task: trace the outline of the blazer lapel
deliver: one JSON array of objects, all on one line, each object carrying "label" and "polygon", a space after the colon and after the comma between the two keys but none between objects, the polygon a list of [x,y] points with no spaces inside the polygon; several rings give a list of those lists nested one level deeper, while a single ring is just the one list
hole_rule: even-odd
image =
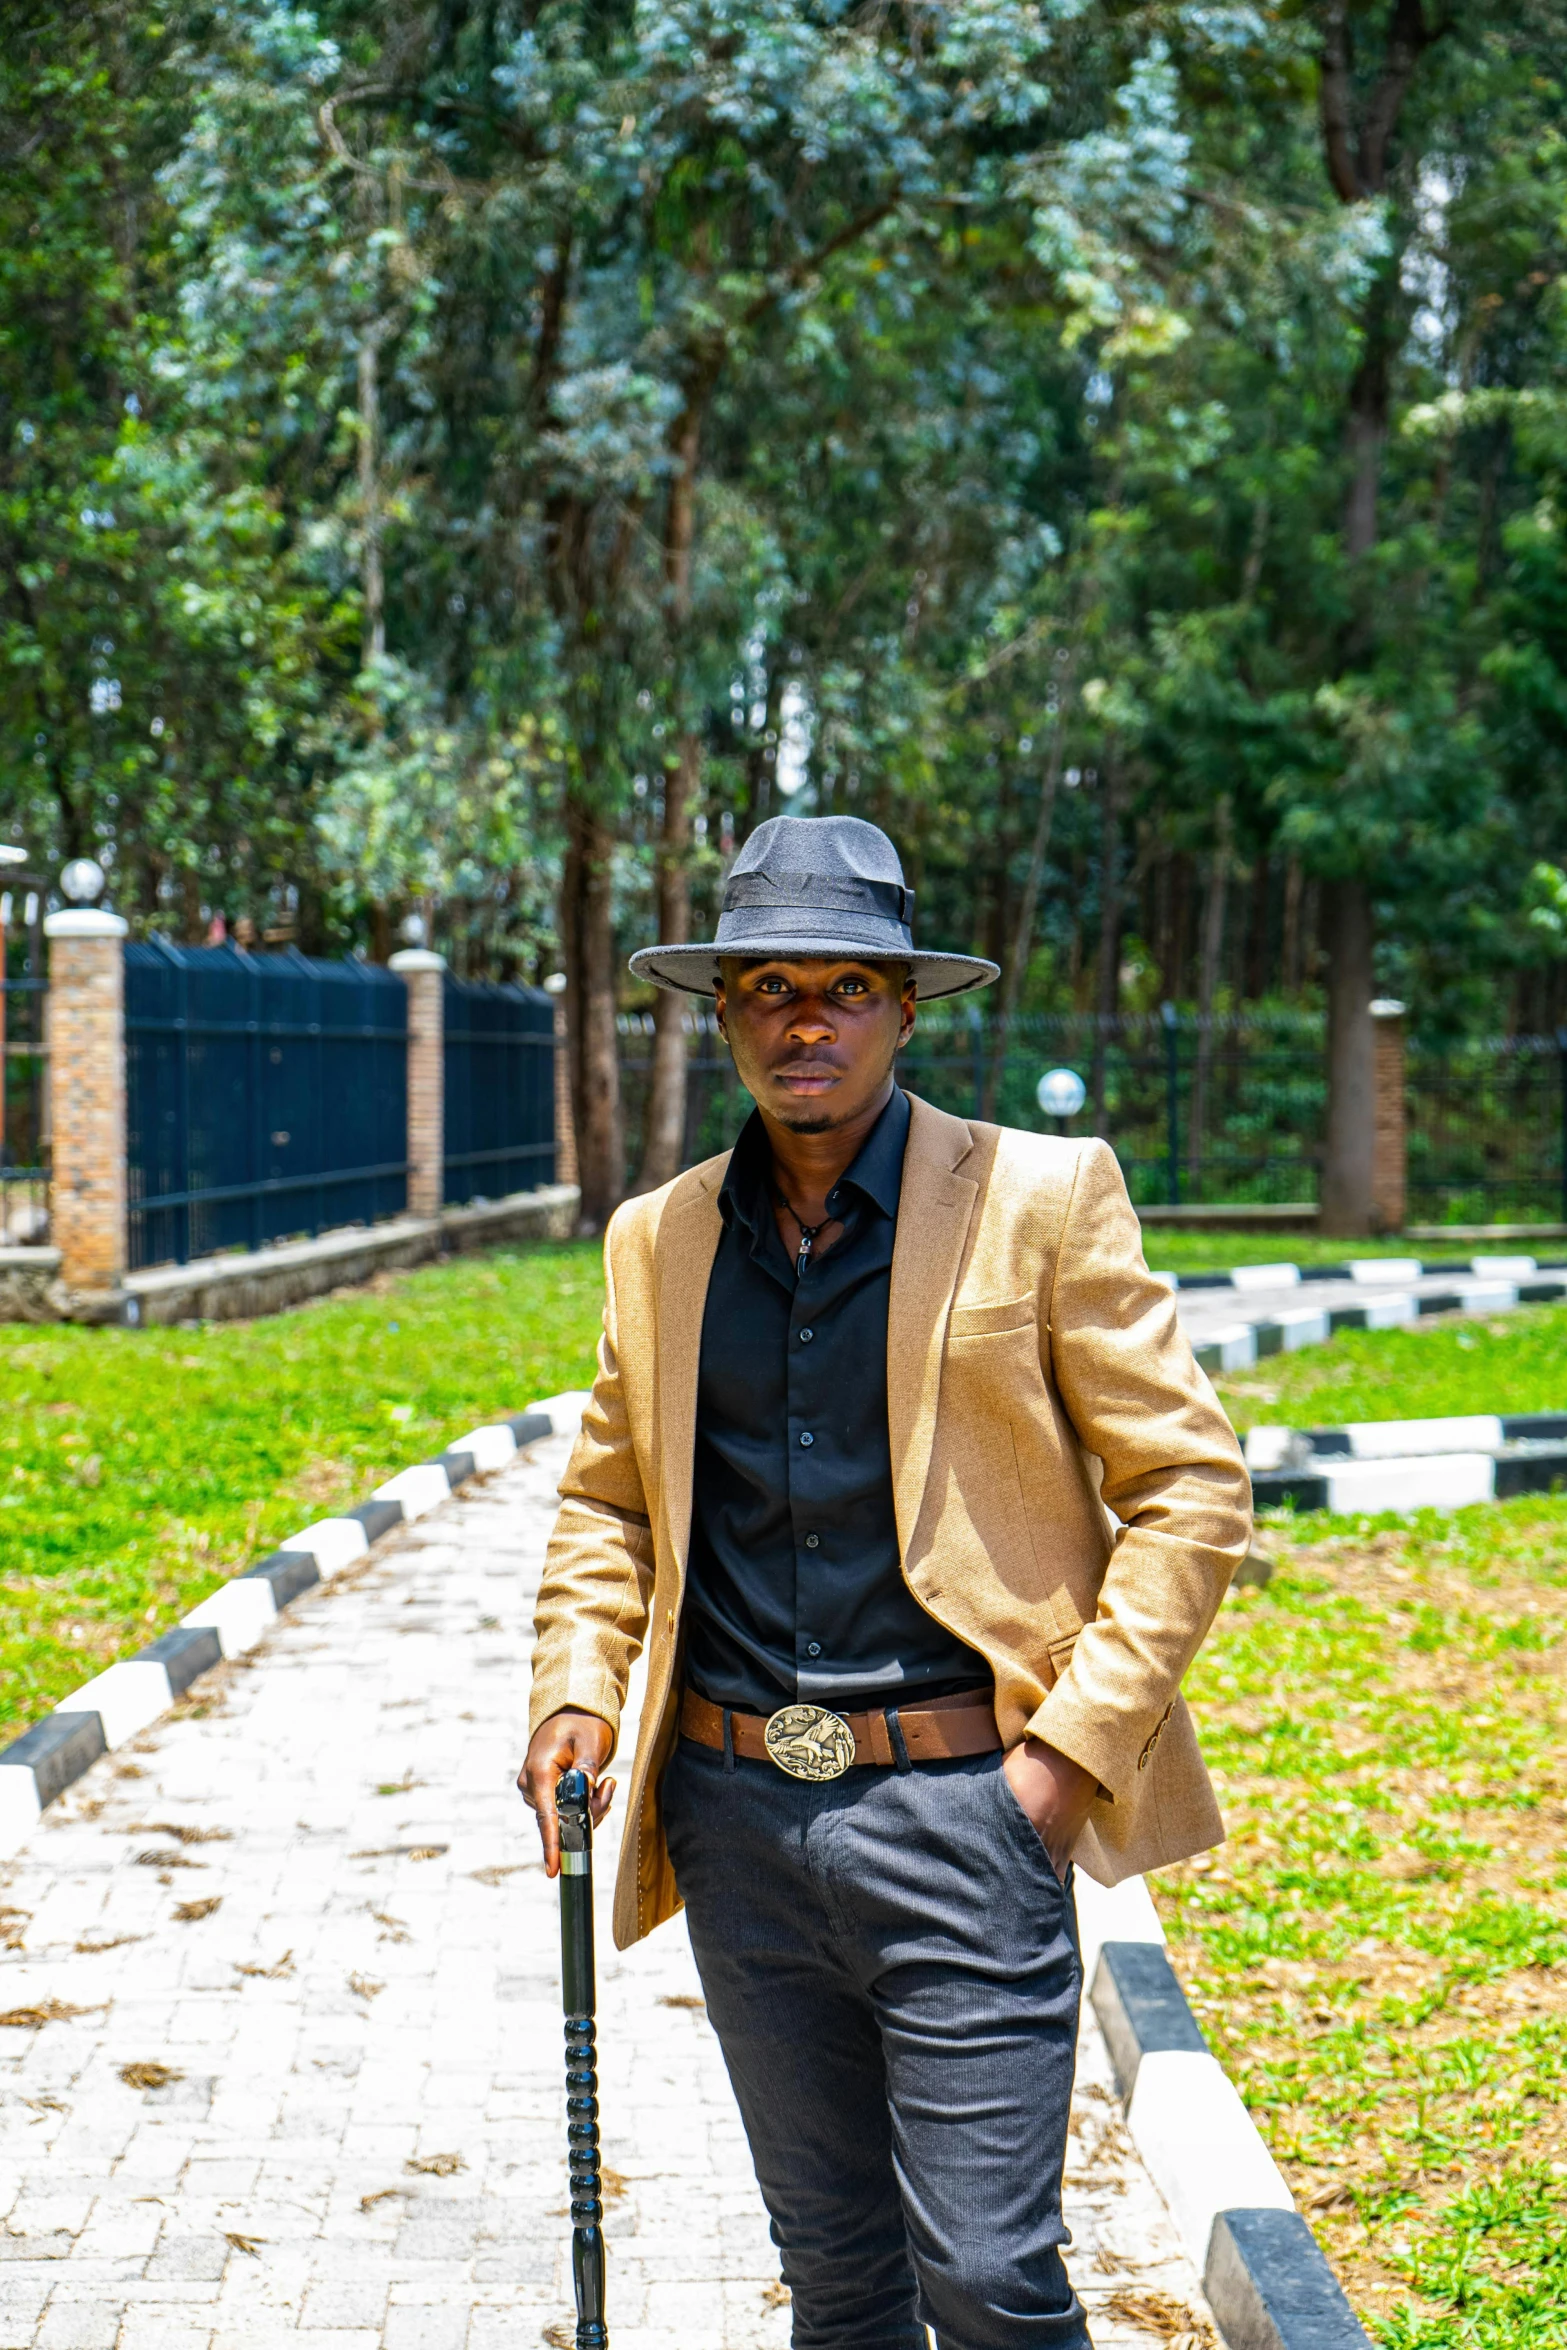
[{"label": "blazer lapel", "polygon": [[702,1325],[711,1271],[723,1223],[716,1199],[728,1162],[721,1159],[666,1210],[655,1245],[657,1266],[657,1408],[661,1506],[668,1545],[679,1577],[683,1579],[691,1525],[695,1436]]},{"label": "blazer lapel", "polygon": [[930,1463],[947,1321],[978,1193],[978,1183],[957,1171],[973,1146],[967,1124],[911,1096],[911,1122],[905,1156],[890,1288],[887,1343],[888,1417],[896,1517],[901,1551],[906,1557],[919,1515]]}]

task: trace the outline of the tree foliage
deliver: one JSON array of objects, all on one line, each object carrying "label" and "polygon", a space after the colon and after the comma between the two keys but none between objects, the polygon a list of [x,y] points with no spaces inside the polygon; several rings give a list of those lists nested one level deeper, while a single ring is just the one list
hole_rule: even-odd
[{"label": "tree foliage", "polygon": [[[629,946],[709,921],[733,846],[768,813],[857,809],[900,837],[929,934],[997,954],[1011,1006],[1120,1010],[1309,992],[1352,970],[1356,921],[1381,986],[1432,1027],[1553,1023],[1567,1013],[1561,839],[1567,800],[1567,582],[1563,570],[1564,121],[1562,0],[1131,0],[862,8],[828,0],[394,0],[202,7],[91,0],[69,18],[23,0],[0,66],[0,815],[41,866],[92,848],[133,921],[199,936],[210,919],[381,953],[411,910],[463,968],[569,975],[578,1122],[600,1211],[624,1178],[613,1034]],[[679,1138],[657,1080],[645,1143],[655,1172]]]}]

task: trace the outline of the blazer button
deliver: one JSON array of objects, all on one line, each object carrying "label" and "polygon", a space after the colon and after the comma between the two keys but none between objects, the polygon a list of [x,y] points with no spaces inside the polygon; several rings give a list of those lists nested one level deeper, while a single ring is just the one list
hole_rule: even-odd
[{"label": "blazer button", "polygon": [[814,1443],[814,1435],[809,1431],[803,1431],[800,1437],[800,1445],[804,1448],[810,1448]]}]

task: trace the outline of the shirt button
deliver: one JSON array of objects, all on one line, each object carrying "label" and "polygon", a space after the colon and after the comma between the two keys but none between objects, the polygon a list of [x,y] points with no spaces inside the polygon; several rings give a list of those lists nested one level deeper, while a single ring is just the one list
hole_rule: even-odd
[{"label": "shirt button", "polygon": [[799,1336],[802,1343],[810,1343],[815,1335],[812,1327],[806,1327],[801,1329]]},{"label": "shirt button", "polygon": [[814,1551],[819,1547],[819,1536],[814,1532],[808,1534],[805,1539],[805,1547]]},{"label": "shirt button", "polygon": [[814,1436],[809,1430],[801,1433],[800,1441],[801,1447],[810,1448],[814,1442]]},{"label": "shirt button", "polygon": [[812,1642],[807,1645],[807,1655],[813,1659],[819,1657],[821,1653],[821,1644]]}]

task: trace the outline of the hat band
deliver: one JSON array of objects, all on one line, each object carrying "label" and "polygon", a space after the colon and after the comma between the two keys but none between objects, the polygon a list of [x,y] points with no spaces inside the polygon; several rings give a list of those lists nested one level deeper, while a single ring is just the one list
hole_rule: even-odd
[{"label": "hat band", "polygon": [[759,870],[731,874],[724,893],[721,912],[759,907],[804,911],[818,908],[879,914],[907,928],[911,923],[915,893],[904,884],[865,877],[848,878],[802,874],[774,874]]},{"label": "hat band", "polygon": [[851,943],[863,949],[868,956],[890,958],[914,951],[909,928],[882,914],[866,910],[836,911],[818,906],[768,905],[724,910],[717,926],[714,949],[718,953],[746,951],[749,942],[777,942],[780,938]]}]

